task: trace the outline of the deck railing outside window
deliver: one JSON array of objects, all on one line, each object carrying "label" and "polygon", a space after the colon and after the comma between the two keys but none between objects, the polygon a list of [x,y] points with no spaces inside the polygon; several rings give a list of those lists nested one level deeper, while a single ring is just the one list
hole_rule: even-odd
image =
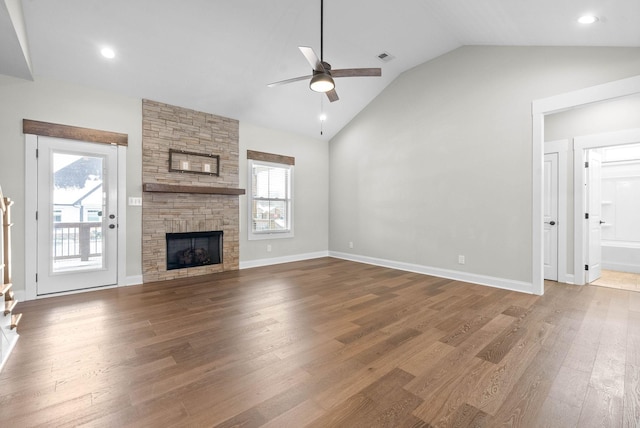
[{"label": "deck railing outside window", "polygon": [[82,261],[87,261],[91,257],[101,256],[102,252],[102,222],[54,222],[54,260],[71,259],[78,258]]}]

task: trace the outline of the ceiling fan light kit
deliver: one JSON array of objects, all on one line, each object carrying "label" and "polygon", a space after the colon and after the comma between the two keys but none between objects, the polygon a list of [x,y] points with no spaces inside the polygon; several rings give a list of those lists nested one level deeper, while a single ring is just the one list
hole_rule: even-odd
[{"label": "ceiling fan light kit", "polygon": [[325,73],[314,73],[314,74],[310,81],[310,89],[316,92],[325,93],[335,88],[335,84],[333,78],[329,75]]},{"label": "ceiling fan light kit", "polygon": [[311,78],[309,84],[310,89],[316,92],[325,93],[330,102],[336,102],[339,98],[335,90],[334,77],[377,77],[381,76],[381,68],[359,68],[332,70],[330,64],[324,61],[323,56],[323,14],[324,16],[323,0],[321,0],[320,21],[320,57],[318,57],[311,47],[299,46],[301,52],[312,68],[312,76],[302,76],[268,84],[269,88],[306,79]]}]

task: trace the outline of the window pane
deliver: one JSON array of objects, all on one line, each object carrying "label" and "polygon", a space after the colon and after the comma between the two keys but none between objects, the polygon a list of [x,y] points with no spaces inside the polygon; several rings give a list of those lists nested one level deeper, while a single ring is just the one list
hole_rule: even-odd
[{"label": "window pane", "polygon": [[284,201],[258,201],[254,200],[252,208],[253,230],[257,232],[264,231],[281,231],[289,229],[288,214],[287,208],[288,204]]},{"label": "window pane", "polygon": [[254,165],[253,170],[253,176],[252,191],[253,197],[266,198],[287,199],[289,191],[289,173],[288,168],[283,168]]},{"label": "window pane", "polygon": [[254,197],[265,198],[269,198],[269,167],[261,166],[254,166],[253,171],[253,183],[252,189]]},{"label": "window pane", "polygon": [[254,200],[252,209],[253,227],[254,231],[269,231],[269,201],[258,201]]},{"label": "window pane", "polygon": [[284,165],[281,167],[272,165],[253,162],[251,172],[250,208],[251,212],[251,231],[259,233],[280,232],[290,232],[292,227],[290,218],[291,196],[291,181],[292,167]]},{"label": "window pane", "polygon": [[288,170],[283,168],[271,168],[269,172],[269,198],[287,199],[288,175]]},{"label": "window pane", "polygon": [[87,221],[90,222],[97,222],[101,221],[100,215],[98,210],[88,210],[87,213]]},{"label": "window pane", "polygon": [[272,201],[270,205],[269,217],[270,219],[270,229],[276,231],[288,230],[287,214],[286,209],[286,202],[282,201]]}]

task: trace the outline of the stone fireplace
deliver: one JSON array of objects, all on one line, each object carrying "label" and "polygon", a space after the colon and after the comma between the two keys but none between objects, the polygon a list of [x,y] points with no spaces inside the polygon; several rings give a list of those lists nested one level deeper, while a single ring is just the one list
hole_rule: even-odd
[{"label": "stone fireplace", "polygon": [[[238,121],[227,118],[147,100],[143,100],[142,162],[143,166],[142,261],[144,282],[164,280],[239,269],[239,196],[245,192],[238,188],[239,181],[238,149]],[[174,153],[196,153],[216,157],[218,175],[189,170],[177,171],[169,165],[170,150]],[[182,241],[183,248],[168,248],[167,238],[170,234]],[[200,238],[212,232],[215,236],[214,241],[205,243]],[[215,262],[200,262],[208,257]],[[182,257],[182,262],[175,260]]]}]

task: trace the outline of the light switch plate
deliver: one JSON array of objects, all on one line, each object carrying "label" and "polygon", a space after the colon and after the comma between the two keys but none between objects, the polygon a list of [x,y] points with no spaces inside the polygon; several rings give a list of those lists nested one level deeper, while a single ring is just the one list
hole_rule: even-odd
[{"label": "light switch plate", "polygon": [[129,197],[128,200],[128,205],[131,206],[142,206],[142,198],[140,197]]}]

